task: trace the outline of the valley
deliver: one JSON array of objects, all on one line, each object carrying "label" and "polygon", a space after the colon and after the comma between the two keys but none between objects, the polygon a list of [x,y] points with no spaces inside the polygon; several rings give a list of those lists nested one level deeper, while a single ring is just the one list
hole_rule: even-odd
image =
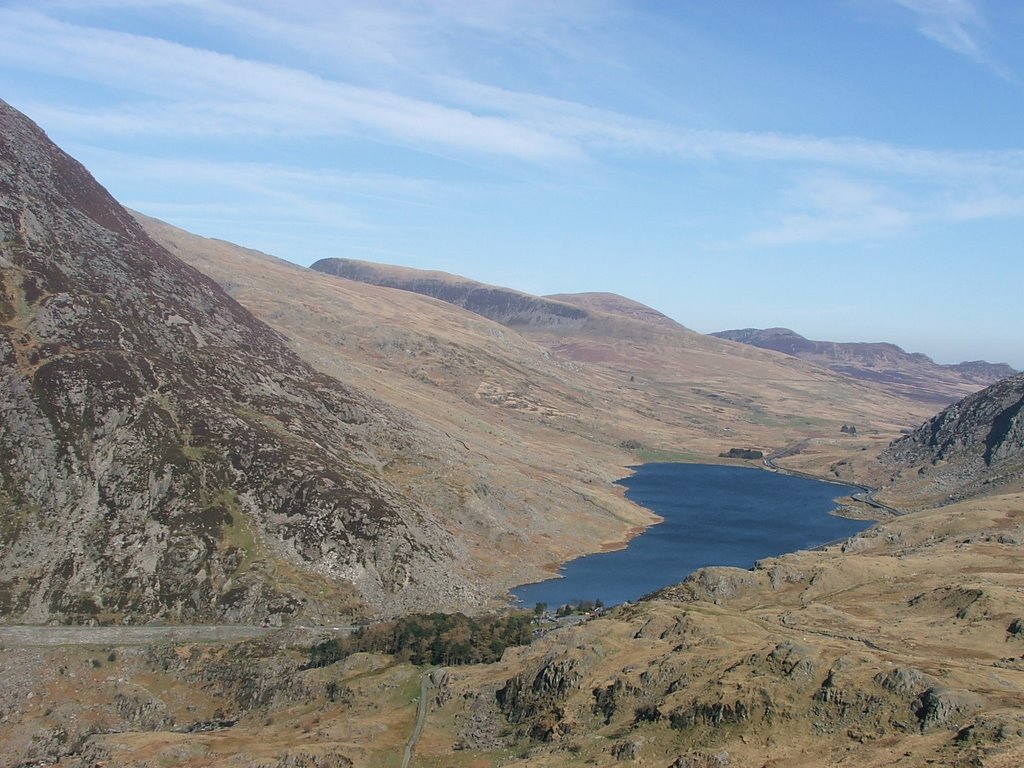
[{"label": "valley", "polygon": [[[750,344],[698,334],[644,305],[607,293],[535,297],[457,276],[340,259],[308,269],[127,211],[26,117],[0,102],[0,544],[0,644],[0,766],[400,766],[411,733],[422,725],[409,765],[651,765],[678,768],[779,765],[1012,766],[1024,760],[1024,447],[1024,373],[985,386],[955,373],[881,380]],[[902,515],[848,501],[878,524],[837,544],[762,559],[751,568],[708,566],[640,601],[509,646],[496,638],[490,663],[453,664],[437,671],[400,653],[366,649],[314,665],[313,650],[359,630],[399,616],[465,614],[437,642],[472,649],[475,618],[508,611],[508,591],[582,554],[616,548],[658,519],[615,484],[639,462],[665,460],[750,465],[759,460],[721,458],[732,449],[763,453],[782,469],[871,486]],[[18,638],[16,625],[67,625],[249,628],[236,635],[157,636],[141,645],[98,634],[51,644]]]}]

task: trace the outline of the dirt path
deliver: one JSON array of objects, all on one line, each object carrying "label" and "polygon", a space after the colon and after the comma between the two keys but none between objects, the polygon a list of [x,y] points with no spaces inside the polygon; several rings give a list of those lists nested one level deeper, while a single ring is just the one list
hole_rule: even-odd
[{"label": "dirt path", "polygon": [[[32,625],[0,625],[0,647],[28,647],[74,645],[96,645],[139,646],[157,643],[232,642],[261,637],[279,629],[246,625],[184,625],[162,626],[54,626]],[[350,626],[330,627],[292,627],[291,630],[306,631],[314,635],[325,633],[347,634],[353,630]]]},{"label": "dirt path", "polygon": [[430,681],[433,670],[427,670],[421,674],[420,689],[420,693],[417,716],[413,731],[406,746],[401,767],[402,768],[408,768],[411,759],[412,751],[422,732],[427,712],[428,700],[427,696],[431,685]]}]

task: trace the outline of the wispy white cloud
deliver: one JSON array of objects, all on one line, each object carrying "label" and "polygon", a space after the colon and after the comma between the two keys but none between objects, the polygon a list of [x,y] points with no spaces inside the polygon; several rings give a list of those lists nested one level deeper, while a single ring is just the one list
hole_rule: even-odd
[{"label": "wispy white cloud", "polygon": [[514,122],[387,91],[353,85],[292,68],[249,60],[153,38],[73,25],[28,12],[0,10],[0,60],[46,73],[64,75],[147,96],[150,101],[83,111],[66,110],[63,116],[76,130],[120,132],[311,135],[359,135],[429,148],[435,147],[535,161],[580,159],[577,148],[559,138]]},{"label": "wispy white cloud", "polygon": [[961,199],[946,205],[945,212],[952,221],[972,221],[1014,218],[1024,218],[1024,194],[1005,194],[995,193],[989,194],[982,192],[967,199]]},{"label": "wispy white cloud", "polygon": [[[150,210],[199,211],[220,218],[226,213],[241,214],[246,211],[249,219],[262,218],[268,213],[276,218],[286,211],[290,220],[329,225],[341,229],[361,229],[372,225],[361,212],[358,203],[367,199],[403,207],[437,208],[442,200],[458,194],[459,190],[434,180],[376,173],[352,173],[277,164],[245,162],[221,162],[193,159],[154,157],[86,147],[70,147],[79,155],[103,167],[105,182],[143,178],[160,179],[159,195],[151,194],[147,199],[124,200],[125,204]],[[168,202],[183,189],[190,190],[183,198],[196,201],[185,205]],[[246,203],[226,206],[219,201],[238,198],[241,194]]]},{"label": "wispy white cloud", "polygon": [[877,242],[909,235],[919,230],[950,223],[1003,220],[1024,218],[1024,191],[1003,191],[939,186],[909,191],[901,185],[877,180],[867,181],[834,173],[813,173],[799,177],[767,216],[773,223],[757,229],[744,238],[743,243],[760,246],[781,246],[821,243]]},{"label": "wispy white cloud", "polygon": [[[0,8],[0,61],[45,73],[73,77],[135,96],[104,106],[85,109],[40,104],[36,116],[80,135],[305,136],[354,136],[446,153],[512,159],[544,164],[579,161],[616,152],[641,152],[699,161],[750,160],[878,169],[923,178],[1024,177],[1024,151],[964,152],[921,149],[868,140],[749,131],[705,130],[648,120],[564,100],[500,88],[453,76],[423,78],[431,94],[417,95],[355,85],[300,69],[241,58],[160,39],[61,22],[34,12]],[[226,15],[238,13],[261,19],[247,23],[273,29],[273,19],[228,3],[173,0],[180,4],[201,6]],[[921,5],[938,0],[897,0]],[[107,0],[123,4],[145,0]]]},{"label": "wispy white cloud", "polygon": [[689,160],[714,162],[734,160],[808,164],[882,171],[888,174],[952,182],[975,179],[1000,178],[1024,182],[1024,150],[966,151],[924,149],[856,138],[801,135],[766,132],[698,129],[638,118],[549,97],[510,91],[464,80],[438,78],[434,81],[445,98],[466,108],[500,115],[576,145],[588,153],[617,152],[640,152]]},{"label": "wispy white cloud", "polygon": [[[614,0],[597,3],[494,0],[469,3],[439,0],[427,4],[315,1],[289,6],[262,0],[65,0],[42,3],[44,9],[64,8],[70,13],[60,18],[16,4],[0,10],[0,64],[63,78],[75,78],[114,97],[87,107],[41,98],[30,109],[36,119],[83,143],[127,139],[330,138],[348,149],[389,144],[460,161],[537,169],[536,177],[572,177],[640,157],[684,165],[773,166],[782,180],[795,183],[789,196],[764,204],[775,209],[776,223],[751,233],[748,242],[769,245],[894,237],[936,214],[953,221],[1024,214],[1015,202],[1024,197],[1024,150],[971,151],[924,148],[853,137],[706,129],[640,117],[571,100],[492,84],[464,74],[454,41],[473,35],[566,58],[590,55],[568,30],[594,16],[616,13]],[[413,189],[423,180],[376,177],[380,189],[356,191],[352,177],[302,177],[302,172],[256,164],[200,164],[175,160],[160,168],[144,157],[136,160],[135,173],[166,179],[189,173],[211,185],[234,185],[293,207],[305,217],[358,228],[365,222],[348,202],[354,194],[374,194],[420,206],[427,200]],[[213,51],[167,39],[87,25],[90,14],[103,5],[131,11],[181,9],[249,42],[246,52]],[[915,14],[921,33],[960,54],[985,64],[985,19],[969,0],[890,0]],[[253,39],[300,52],[285,64],[261,60]],[[954,193],[971,186],[988,190],[972,200]]]},{"label": "wispy white cloud", "polygon": [[914,14],[918,30],[921,34],[953,52],[966,57],[987,68],[1003,79],[1015,83],[1020,80],[1015,73],[996,59],[986,46],[986,39],[989,35],[989,26],[978,5],[970,0],[891,0]]},{"label": "wispy white cloud", "polygon": [[813,243],[840,243],[886,239],[902,233],[916,223],[919,213],[890,189],[876,184],[861,182],[839,176],[818,174],[804,179],[787,194],[787,202],[791,211],[775,215],[775,223],[750,234],[746,240],[751,244],[761,246],[780,246]]}]

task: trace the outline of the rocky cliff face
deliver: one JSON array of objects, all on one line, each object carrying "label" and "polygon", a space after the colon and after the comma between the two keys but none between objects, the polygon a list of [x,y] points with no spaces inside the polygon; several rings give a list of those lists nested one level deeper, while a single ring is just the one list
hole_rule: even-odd
[{"label": "rocky cliff face", "polygon": [[31,621],[254,620],[294,615],[330,616],[364,601],[383,613],[409,605],[460,604],[467,599],[458,570],[448,573],[460,550],[438,520],[403,499],[386,481],[381,466],[402,451],[410,425],[369,398],[307,367],[278,338],[212,282],[156,245],[81,165],[55,147],[30,120],[0,101],[0,549],[0,615]]},{"label": "rocky cliff face", "polygon": [[1024,374],[1019,374],[995,384],[947,408],[908,435],[893,442],[881,457],[883,463],[892,466],[905,475],[913,472],[957,498],[964,498],[1005,483],[1019,480],[1024,477]]}]

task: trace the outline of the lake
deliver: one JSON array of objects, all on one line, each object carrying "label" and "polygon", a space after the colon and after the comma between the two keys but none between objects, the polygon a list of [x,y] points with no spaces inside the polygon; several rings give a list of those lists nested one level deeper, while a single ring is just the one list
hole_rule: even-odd
[{"label": "lake", "polygon": [[871,525],[870,521],[852,520],[829,514],[836,506],[833,500],[854,490],[845,486],[746,467],[669,463],[654,463],[637,466],[633,475],[618,482],[626,487],[626,497],[665,519],[633,539],[625,549],[582,557],[565,565],[560,571],[561,577],[516,588],[511,593],[529,609],[540,601],[553,608],[572,602],[599,599],[609,606],[629,601],[678,582],[698,568],[715,565],[749,568],[759,559],[813,547],[853,535]]}]

